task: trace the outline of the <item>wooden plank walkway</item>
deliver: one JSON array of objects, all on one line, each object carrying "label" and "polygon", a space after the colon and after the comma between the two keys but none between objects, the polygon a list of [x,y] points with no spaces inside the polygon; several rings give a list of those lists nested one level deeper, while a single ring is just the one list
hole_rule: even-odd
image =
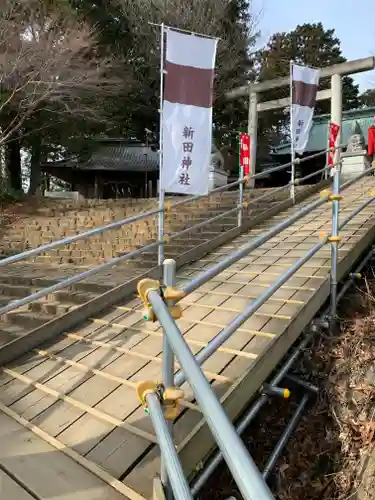
[{"label": "wooden plank walkway", "polygon": [[[0,450],[0,467],[5,464],[11,474],[20,475],[16,461],[7,460],[13,448],[34,462],[34,467],[42,467],[50,454],[58,464],[67,461],[65,476],[70,484],[75,484],[69,478],[87,475],[87,487],[93,489],[88,496],[80,496],[81,488],[74,493],[63,490],[56,495],[61,483],[55,482],[56,496],[72,499],[97,498],[95,493],[101,489],[101,498],[115,499],[122,497],[138,500],[151,497],[152,479],[159,471],[160,463],[156,437],[150,420],[139,405],[135,393],[136,383],[146,379],[160,379],[162,358],[162,333],[157,324],[144,323],[140,301],[135,296],[98,319],[93,317],[78,330],[62,334],[58,339],[24,356],[3,369],[0,379],[0,423],[2,443],[6,442],[6,449]],[[230,417],[235,419],[329,296],[330,248],[328,244],[250,318],[203,366],[203,370]],[[184,315],[178,323],[192,351],[196,353],[221,331],[249,302],[258,297],[291,265],[316,243],[322,231],[329,231],[331,224],[330,204],[326,204],[281,233],[182,300]],[[212,439],[188,385],[184,384],[186,398],[181,413],[175,422],[174,437],[186,473],[190,476],[212,448]],[[374,207],[370,205],[345,228],[339,250],[339,273],[342,277],[371,242],[375,234]],[[294,207],[280,214],[195,263],[183,267],[177,275],[181,283],[214,264],[244,243],[293,213],[298,207]],[[369,176],[345,191],[341,207],[341,219],[370,197],[370,189],[375,187],[375,178]],[[20,478],[30,487],[41,479],[36,473]],[[35,498],[50,498],[44,490],[37,490]],[[27,435],[38,444],[29,447]],[[25,448],[21,447],[20,439],[25,439]],[[49,449],[45,452],[37,451],[44,446]]]}]

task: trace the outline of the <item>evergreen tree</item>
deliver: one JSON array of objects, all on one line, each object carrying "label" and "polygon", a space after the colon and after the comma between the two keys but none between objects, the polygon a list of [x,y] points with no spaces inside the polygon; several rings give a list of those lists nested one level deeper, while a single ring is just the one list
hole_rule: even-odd
[{"label": "evergreen tree", "polygon": [[228,3],[226,0],[150,0],[109,0],[105,1],[71,0],[73,7],[97,29],[99,45],[102,51],[114,54],[118,61],[119,74],[132,75],[132,90],[129,95],[119,95],[117,100],[112,102],[114,112],[118,116],[113,119],[115,126],[108,133],[126,136],[132,135],[140,139],[144,138],[145,128],[152,130],[157,138],[159,117],[160,43],[160,29],[149,24],[163,22],[168,25],[201,33],[219,37],[215,84],[215,97],[214,108],[216,129],[220,131],[220,137],[228,137],[228,131],[247,121],[247,114],[243,100],[228,104],[223,97],[227,90],[247,82],[251,73],[249,50],[254,43],[255,37],[251,30],[251,18],[248,0],[233,0]]},{"label": "evergreen tree", "polygon": [[[257,80],[262,81],[290,75],[290,63],[292,59],[295,63],[319,68],[345,62],[346,60],[341,51],[340,40],[336,37],[333,29],[327,31],[321,23],[299,25],[291,32],[276,33],[271,36],[265,48],[256,55]],[[289,119],[289,110],[284,109],[262,113],[260,122],[261,136],[260,147],[267,147],[276,135],[279,137],[287,134]],[[343,109],[352,109],[360,106],[358,87],[351,77],[343,77]],[[279,89],[274,89],[261,95],[263,102],[289,96],[289,86]],[[330,101],[321,101],[316,104],[315,114],[328,113],[330,109]],[[320,89],[330,88],[330,78],[320,80]]]},{"label": "evergreen tree", "polygon": [[371,88],[373,89],[368,89],[361,94],[359,98],[361,103],[362,108],[363,107],[371,107],[375,106],[375,88]]}]

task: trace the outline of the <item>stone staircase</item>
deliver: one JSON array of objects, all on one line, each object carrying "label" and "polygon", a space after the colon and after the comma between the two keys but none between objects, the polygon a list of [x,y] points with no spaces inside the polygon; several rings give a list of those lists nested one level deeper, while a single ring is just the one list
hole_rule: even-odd
[{"label": "stone staircase", "polygon": [[[52,250],[34,259],[0,267],[0,306],[29,295],[38,290],[93,267],[97,264],[155,241],[157,233],[157,218],[153,217],[79,242]],[[11,213],[4,211],[1,231],[0,250],[3,257],[108,223],[156,207],[157,200],[124,200],[99,202],[87,201],[82,203],[40,200],[32,207],[15,207]],[[0,345],[3,345],[72,311],[120,285],[135,279],[157,265],[157,250],[153,252],[145,252],[140,257],[124,263],[63,290],[50,295],[0,317]],[[166,213],[165,230],[166,234],[180,231],[234,208],[238,201],[238,191],[222,193],[172,209]],[[165,245],[165,257],[176,258],[230,230],[237,227],[237,216],[235,213],[178,238]],[[258,215],[288,199],[288,191],[274,194],[244,210],[244,221],[251,221]],[[262,196],[267,190],[248,190],[244,196],[248,200]],[[300,193],[310,187],[299,187]]]}]

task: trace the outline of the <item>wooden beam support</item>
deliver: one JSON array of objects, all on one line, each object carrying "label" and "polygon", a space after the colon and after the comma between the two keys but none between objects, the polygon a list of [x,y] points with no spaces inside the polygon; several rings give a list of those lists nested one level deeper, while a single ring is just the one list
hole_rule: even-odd
[{"label": "wooden beam support", "polygon": [[[257,108],[258,112],[268,111],[271,110],[278,109],[286,107],[290,105],[290,97],[289,97],[274,100],[265,102],[258,103]],[[331,89],[327,89],[318,91],[316,99],[318,101],[326,100],[331,99],[332,94]]]},{"label": "wooden beam support", "polygon": [[[371,56],[366,58],[349,61],[331,66],[326,67],[321,69],[321,78],[331,77],[336,74],[338,74],[342,76],[354,74],[371,70],[375,68],[375,58]],[[226,95],[227,100],[232,100],[244,96],[248,96],[251,87],[251,91],[257,93],[283,87],[290,85],[290,77],[288,76],[262,82],[257,83],[250,86],[248,85],[236,88],[228,92]]]}]

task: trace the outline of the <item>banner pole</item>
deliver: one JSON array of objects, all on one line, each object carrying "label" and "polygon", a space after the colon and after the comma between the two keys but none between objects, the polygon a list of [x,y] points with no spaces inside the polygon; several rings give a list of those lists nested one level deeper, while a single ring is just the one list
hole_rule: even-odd
[{"label": "banner pole", "polygon": [[[243,216],[243,212],[244,190],[244,186],[242,181],[239,185],[239,200],[238,221],[238,227],[241,227],[242,223]],[[241,138],[242,136],[240,132],[239,135],[239,147],[238,145],[239,151],[239,180],[243,181],[244,177],[244,170],[242,165],[241,164]]]},{"label": "banner pole", "polygon": [[160,209],[158,217],[158,240],[159,244],[158,249],[158,266],[162,266],[164,259],[164,232],[165,214],[164,210],[165,198],[165,194],[162,175],[163,159],[163,112],[164,90],[164,41],[165,27],[163,22],[161,26],[160,65],[160,104],[159,115],[160,119],[159,142],[159,209]]},{"label": "banner pole", "polygon": [[294,205],[295,201],[295,151],[293,135],[293,126],[294,128],[293,121],[293,62],[294,61],[290,60],[290,124],[291,146],[291,179],[290,196]]}]

